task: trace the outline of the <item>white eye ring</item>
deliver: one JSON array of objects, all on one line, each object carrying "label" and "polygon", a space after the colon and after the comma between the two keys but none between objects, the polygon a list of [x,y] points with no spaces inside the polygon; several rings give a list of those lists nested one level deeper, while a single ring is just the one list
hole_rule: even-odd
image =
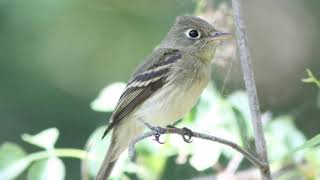
[{"label": "white eye ring", "polygon": [[198,30],[194,29],[187,29],[189,30],[185,31],[185,35],[190,39],[199,39],[201,35],[201,34]]}]

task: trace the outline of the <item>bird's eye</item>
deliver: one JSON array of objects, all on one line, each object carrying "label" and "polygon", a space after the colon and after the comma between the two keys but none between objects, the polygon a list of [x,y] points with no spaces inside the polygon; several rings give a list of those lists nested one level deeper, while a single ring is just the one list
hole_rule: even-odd
[{"label": "bird's eye", "polygon": [[193,39],[199,39],[200,37],[200,32],[194,29],[190,29],[185,32],[185,33],[188,38]]}]

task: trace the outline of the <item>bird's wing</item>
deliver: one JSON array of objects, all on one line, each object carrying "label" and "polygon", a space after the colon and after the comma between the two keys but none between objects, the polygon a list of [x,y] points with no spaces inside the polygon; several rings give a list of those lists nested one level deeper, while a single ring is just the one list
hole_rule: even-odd
[{"label": "bird's wing", "polygon": [[139,67],[132,76],[125,90],[121,96],[115,109],[112,116],[108,126],[103,136],[107,135],[109,131],[138,106],[142,103],[155,92],[162,87],[166,83],[168,75],[173,64],[177,62],[182,56],[180,51],[175,49],[158,49],[151,54],[146,60],[144,64]]}]

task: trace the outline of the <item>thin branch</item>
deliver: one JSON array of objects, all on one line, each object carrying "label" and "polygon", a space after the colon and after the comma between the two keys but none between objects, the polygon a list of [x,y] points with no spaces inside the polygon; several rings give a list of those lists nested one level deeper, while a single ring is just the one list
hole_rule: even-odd
[{"label": "thin branch", "polygon": [[259,159],[267,164],[267,165],[264,169],[260,169],[262,177],[267,180],[271,179],[270,166],[269,168],[268,162],[266,146],[265,137],[264,138],[263,128],[261,120],[261,116],[259,104],[256,87],[255,83],[253,70],[252,68],[251,57],[248,44],[248,39],[245,26],[244,19],[243,19],[239,0],[232,0],[232,5],[234,14],[234,18],[236,30],[237,43],[238,45],[241,64],[244,77],[245,85],[247,90],[252,119],[252,122],[254,131],[255,141],[257,152]]},{"label": "thin branch", "polygon": [[226,168],[223,172],[223,173],[230,174],[235,174],[235,173],[239,167],[243,159],[243,155],[242,154],[238,154],[236,155],[231,159]]},{"label": "thin branch", "polygon": [[[240,146],[228,140],[227,140],[217,137],[210,135],[205,134],[196,132],[192,132],[192,137],[198,138],[211,141],[218,142],[218,143],[223,144],[232,148],[239,152],[254,165],[261,169],[265,169],[267,165],[254,156],[254,155],[240,147]],[[130,159],[134,159],[135,155],[135,146],[139,141],[152,136],[154,136],[158,133],[155,131],[149,131],[137,137],[129,143],[129,157]],[[183,129],[175,128],[165,128],[162,134],[177,134],[179,135],[184,136],[185,131]]]}]

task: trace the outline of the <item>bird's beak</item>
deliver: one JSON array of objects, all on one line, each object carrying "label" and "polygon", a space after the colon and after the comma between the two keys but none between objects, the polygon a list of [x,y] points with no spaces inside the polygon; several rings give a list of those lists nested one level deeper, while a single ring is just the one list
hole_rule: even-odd
[{"label": "bird's beak", "polygon": [[232,34],[223,32],[216,32],[212,33],[209,37],[209,41],[216,42],[214,41],[218,41],[230,39],[233,37]]}]

